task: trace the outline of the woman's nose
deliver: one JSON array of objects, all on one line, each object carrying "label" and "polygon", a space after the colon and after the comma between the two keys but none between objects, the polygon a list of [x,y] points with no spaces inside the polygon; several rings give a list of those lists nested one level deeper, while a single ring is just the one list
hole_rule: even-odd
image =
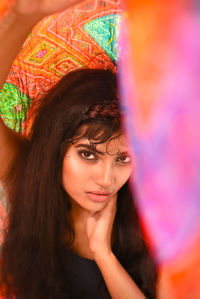
[{"label": "woman's nose", "polygon": [[114,175],[114,171],[113,166],[112,164],[108,162],[105,162],[100,165],[98,165],[97,175],[96,179],[96,183],[101,186],[105,188],[107,188],[111,186],[113,182]]}]

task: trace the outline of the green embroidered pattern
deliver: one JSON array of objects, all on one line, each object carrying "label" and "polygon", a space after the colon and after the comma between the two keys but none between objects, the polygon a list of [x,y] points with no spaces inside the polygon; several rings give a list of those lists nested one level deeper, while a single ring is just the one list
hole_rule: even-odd
[{"label": "green embroidered pattern", "polygon": [[92,37],[109,56],[110,58],[116,62],[118,60],[118,56],[119,52],[117,41],[118,41],[119,34],[119,30],[121,18],[121,14],[111,14],[109,15],[100,17],[95,19],[84,25],[84,28],[87,33]]},{"label": "green embroidered pattern", "polygon": [[1,91],[0,96],[0,114],[4,120],[6,125],[10,128],[18,132],[22,131],[22,124],[24,121],[28,110],[30,105],[31,99],[27,96],[19,91],[18,87],[14,85],[9,83],[5,83]]}]

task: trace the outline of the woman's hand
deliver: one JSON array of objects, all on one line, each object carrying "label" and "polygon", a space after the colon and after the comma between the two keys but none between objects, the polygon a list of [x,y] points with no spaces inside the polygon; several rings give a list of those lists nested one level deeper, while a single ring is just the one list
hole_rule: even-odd
[{"label": "woman's hand", "polygon": [[114,199],[113,197],[104,208],[100,211],[89,216],[88,220],[87,221],[87,232],[90,250],[91,250],[94,256],[94,259],[97,258],[101,256],[109,255],[111,252],[111,242],[113,226],[114,221],[116,213],[116,206],[117,194]]},{"label": "woman's hand", "polygon": [[110,200],[103,210],[92,215],[88,218],[87,225],[87,232],[89,243],[90,249],[92,252],[95,260],[101,272],[111,297],[114,299],[125,299],[123,298],[132,299],[144,299],[145,297],[126,270],[125,270],[111,250],[111,244],[113,225],[116,213],[116,205],[117,195],[116,198]]},{"label": "woman's hand", "polygon": [[82,1],[80,0],[15,0],[13,4],[13,10],[18,14],[24,16],[37,16],[42,17],[55,13],[59,11],[64,10]]}]

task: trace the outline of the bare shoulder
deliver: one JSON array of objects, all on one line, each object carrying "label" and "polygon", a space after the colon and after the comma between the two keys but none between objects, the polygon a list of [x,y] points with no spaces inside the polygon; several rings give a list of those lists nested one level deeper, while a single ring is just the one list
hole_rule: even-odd
[{"label": "bare shoulder", "polygon": [[24,139],[21,135],[15,132],[7,127],[6,126],[0,116],[0,181],[4,182],[5,179],[17,153],[20,149],[23,143]]}]

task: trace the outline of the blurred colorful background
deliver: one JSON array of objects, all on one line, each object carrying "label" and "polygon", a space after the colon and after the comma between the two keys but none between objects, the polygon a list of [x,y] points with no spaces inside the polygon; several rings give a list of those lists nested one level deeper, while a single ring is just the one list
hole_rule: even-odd
[{"label": "blurred colorful background", "polygon": [[[74,7],[45,19],[34,28],[14,63],[0,96],[0,112],[9,127],[27,136],[33,120],[33,112],[43,94],[65,74],[73,69],[82,67],[103,68],[109,67],[115,70],[118,62],[121,101],[125,123],[137,165],[132,183],[137,195],[137,205],[143,229],[150,249],[158,265],[160,274],[157,297],[161,299],[200,299],[200,214],[200,103],[199,99],[200,87],[200,2],[193,0],[162,1],[156,0],[104,0],[87,0]],[[6,213],[6,198],[0,194],[0,225],[2,228]],[[0,7],[4,13],[9,3],[4,0]]]}]

